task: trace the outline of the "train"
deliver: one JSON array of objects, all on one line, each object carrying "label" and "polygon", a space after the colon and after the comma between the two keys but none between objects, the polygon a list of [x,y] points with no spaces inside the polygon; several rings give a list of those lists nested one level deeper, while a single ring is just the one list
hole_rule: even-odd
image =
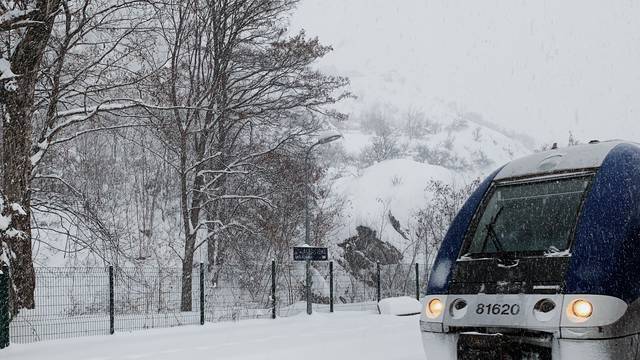
[{"label": "train", "polygon": [[537,359],[622,360],[640,359],[640,144],[612,139],[562,148],[554,147],[510,162],[491,173],[469,197],[450,225],[434,261],[422,305],[420,329],[427,360]]}]

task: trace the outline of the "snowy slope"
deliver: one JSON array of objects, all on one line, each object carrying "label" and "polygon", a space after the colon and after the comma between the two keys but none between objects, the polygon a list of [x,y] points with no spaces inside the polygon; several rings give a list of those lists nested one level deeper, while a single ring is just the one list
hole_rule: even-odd
[{"label": "snowy slope", "polygon": [[[426,189],[430,181],[436,181],[461,187],[478,178],[482,179],[490,172],[514,159],[527,155],[532,152],[525,144],[507,132],[482,119],[476,114],[462,111],[455,106],[436,101],[432,102],[425,101],[421,110],[422,118],[436,125],[436,129],[416,137],[409,137],[405,129],[406,112],[391,104],[379,104],[369,108],[352,107],[351,120],[342,126],[343,139],[340,146],[351,159],[356,159],[354,167],[335,165],[343,171],[330,171],[331,177],[336,179],[332,187],[337,199],[343,203],[343,215],[340,220],[341,225],[333,242],[339,242],[356,234],[356,227],[362,225],[377,231],[379,238],[392,244],[403,253],[412,241],[405,238],[392,227],[389,212],[397,219],[403,229],[410,227],[417,211],[427,206],[432,195]],[[359,160],[378,135],[365,126],[371,113],[376,113],[387,122],[402,152],[393,158],[369,165]],[[424,155],[426,148],[428,156]]]},{"label": "snowy slope", "polygon": [[[369,144],[376,135],[372,130],[366,128],[366,123],[373,114],[382,118],[387,122],[396,136],[400,145],[407,150],[408,154],[414,156],[418,147],[427,146],[449,152],[454,155],[466,160],[471,164],[479,153],[483,153],[492,163],[476,171],[476,175],[482,175],[491,169],[504,164],[514,159],[531,153],[533,146],[528,141],[526,136],[503,129],[482,118],[481,115],[462,109],[456,105],[437,100],[425,100],[404,108],[393,103],[379,102],[371,105],[365,104],[353,104],[345,110],[350,117],[349,121],[343,125],[342,133],[344,137],[342,143],[346,152],[352,155],[357,155]],[[406,125],[408,113],[419,114],[420,118],[437,128],[423,134],[409,138],[407,134]],[[465,171],[475,170],[468,167]]]},{"label": "snowy slope", "polygon": [[388,216],[390,211],[405,227],[416,210],[424,206],[430,195],[424,191],[426,186],[430,180],[437,180],[449,183],[456,182],[456,174],[446,168],[422,163],[407,159],[396,159],[384,161],[364,169],[360,175],[348,175],[337,180],[334,186],[336,192],[344,202],[343,216],[340,220],[342,226],[337,239],[345,239],[356,234],[356,227],[362,225],[377,231],[380,238],[391,243],[401,251],[410,243],[392,228]]}]

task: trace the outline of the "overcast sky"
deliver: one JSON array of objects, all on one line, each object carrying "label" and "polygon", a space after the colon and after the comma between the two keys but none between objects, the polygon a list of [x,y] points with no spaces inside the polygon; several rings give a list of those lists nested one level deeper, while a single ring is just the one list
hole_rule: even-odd
[{"label": "overcast sky", "polygon": [[322,41],[333,45],[336,50],[320,64],[326,69],[343,73],[353,78],[354,90],[370,97],[384,98],[387,86],[385,75],[397,78],[392,88],[404,87],[406,92],[398,91],[403,98],[414,97],[408,103],[421,103],[421,99],[436,98],[456,103],[468,110],[482,114],[486,119],[506,127],[531,134],[541,142],[557,140],[565,143],[569,130],[582,140],[620,138],[640,141],[640,1],[543,0],[464,1],[442,0],[303,0],[293,20],[292,27],[304,27],[309,35],[318,35]]}]

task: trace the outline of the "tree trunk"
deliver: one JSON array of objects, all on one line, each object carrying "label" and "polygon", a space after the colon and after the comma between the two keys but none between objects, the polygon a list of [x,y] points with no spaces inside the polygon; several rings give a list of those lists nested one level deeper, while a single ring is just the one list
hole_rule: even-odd
[{"label": "tree trunk", "polygon": [[187,172],[187,134],[183,132],[181,136],[180,182],[181,186],[181,206],[184,230],[185,234],[185,249],[184,256],[182,260],[182,273],[181,296],[181,311],[191,311],[192,299],[192,281],[191,276],[193,259],[194,237],[191,233],[192,228],[191,221],[191,213],[189,210],[188,187]]},{"label": "tree trunk", "polygon": [[37,82],[42,58],[50,36],[56,12],[60,4],[59,0],[39,0],[36,5],[39,10],[33,21],[39,23],[29,26],[10,59],[12,71],[17,75],[14,86],[5,82],[0,85],[0,114],[3,120],[3,187],[8,203],[18,203],[27,214],[23,216],[17,216],[13,221],[14,228],[21,232],[21,236],[4,236],[1,241],[5,241],[15,256],[9,256],[13,284],[15,288],[14,309],[26,308],[31,309],[35,307],[34,295],[35,287],[35,276],[32,257],[31,226],[31,211],[30,207],[31,193],[30,187],[32,167],[30,155],[32,151],[32,118],[35,86]]},{"label": "tree trunk", "polygon": [[31,164],[29,155],[31,147],[30,117],[20,115],[21,109],[16,105],[5,105],[3,130],[5,136],[3,144],[4,161],[3,176],[4,191],[9,205],[13,203],[19,204],[26,213],[25,216],[12,216],[12,227],[22,233],[18,236],[9,237],[5,235],[2,239],[8,246],[10,250],[15,256],[9,256],[12,280],[15,290],[12,307],[16,311],[22,308],[33,309],[35,305],[34,297],[35,283],[35,276],[32,259],[31,229],[30,224],[31,217],[30,204],[30,184]]},{"label": "tree trunk", "polygon": [[[188,149],[187,142],[187,132],[181,133],[181,159],[180,163],[181,177],[181,192],[182,214],[184,223],[185,241],[184,256],[182,266],[182,281],[181,304],[181,311],[192,311],[192,279],[193,263],[197,233],[203,197],[202,190],[204,183],[204,179],[203,175],[199,173],[202,168],[202,164],[197,166],[194,170],[196,174],[191,190],[189,184],[187,176],[188,169],[187,156]],[[203,141],[196,140],[196,151],[198,155],[197,160],[204,158],[205,145]],[[189,202],[189,193],[191,192],[191,201]]]},{"label": "tree trunk", "polygon": [[181,305],[181,311],[186,312],[192,311],[192,287],[193,259],[193,250],[189,253],[185,253],[182,265],[182,282]]},{"label": "tree trunk", "polygon": [[[218,219],[219,223],[214,222],[210,222],[208,227],[209,233],[207,248],[208,268],[210,272],[219,264],[224,257],[223,251],[226,244],[222,244],[225,239],[225,235],[218,230],[221,225],[226,223],[225,202],[221,197],[227,194],[227,176],[221,173],[219,178],[214,186],[219,197],[210,207],[210,211],[208,211],[209,220],[214,221]],[[224,112],[219,116],[214,136],[215,142],[215,152],[220,155],[212,161],[212,167],[213,169],[222,171],[226,169],[229,149],[227,142],[227,134],[230,130],[226,115]],[[219,74],[217,87],[218,87],[215,98],[216,107],[223,109],[227,106],[227,77],[222,73],[220,61],[216,61],[216,68]],[[217,283],[217,273],[214,278]]]}]

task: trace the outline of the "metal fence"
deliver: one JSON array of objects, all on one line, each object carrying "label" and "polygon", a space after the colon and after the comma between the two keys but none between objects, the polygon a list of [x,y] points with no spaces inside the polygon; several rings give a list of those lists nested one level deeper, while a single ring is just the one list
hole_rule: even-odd
[{"label": "metal fence", "polygon": [[[305,293],[305,263],[278,263],[273,262],[264,264],[237,264],[207,269],[202,264],[191,271],[191,299],[182,304],[182,269],[175,268],[36,268],[36,309],[22,311],[10,322],[10,338],[13,343],[26,343],[53,339],[94,335],[107,335],[116,332],[242,319],[273,318],[298,314],[306,310]],[[311,292],[314,311],[327,312],[346,310],[375,310],[381,298],[407,295],[419,298],[426,280],[426,271],[416,264],[379,265],[367,271],[350,271],[333,262],[316,262],[311,267]]]}]

